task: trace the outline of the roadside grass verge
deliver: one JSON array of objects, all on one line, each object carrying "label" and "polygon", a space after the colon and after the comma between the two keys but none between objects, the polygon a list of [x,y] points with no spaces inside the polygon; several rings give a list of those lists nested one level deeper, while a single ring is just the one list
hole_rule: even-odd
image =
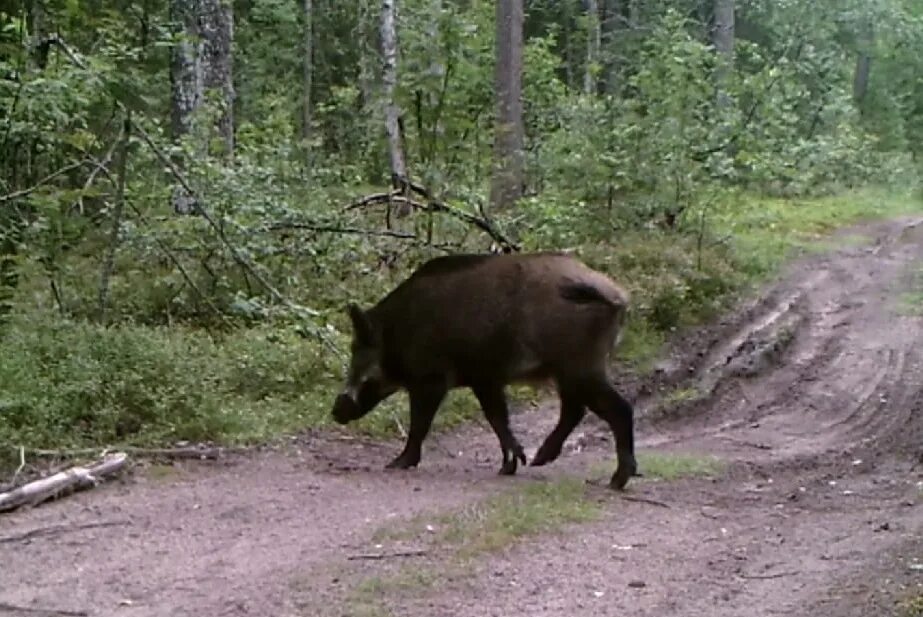
[{"label": "roadside grass verge", "polygon": [[896,617],[923,617],[923,592],[921,594],[907,598],[898,603]]},{"label": "roadside grass verge", "polygon": [[[264,323],[216,333],[179,325],[155,325],[126,321],[109,327],[78,319],[66,319],[46,300],[35,300],[48,290],[23,289],[10,323],[0,337],[0,468],[17,465],[16,446],[44,449],[129,445],[161,445],[186,440],[238,444],[255,443],[308,428],[330,426],[329,410],[344,373],[343,361],[312,339],[301,336],[291,323]],[[768,199],[744,196],[717,202],[705,214],[707,236],[702,237],[693,212],[679,231],[630,229],[608,234],[587,232],[575,249],[581,258],[625,284],[632,293],[632,311],[625,337],[617,354],[618,360],[639,372],[649,370],[672,332],[699,325],[731,306],[741,295],[776,272],[785,259],[821,244],[856,243],[857,237],[828,238],[831,230],[864,219],[889,217],[923,210],[913,197],[876,190],[864,190],[834,197],[805,200]],[[341,349],[348,349],[349,324],[341,305],[347,294],[368,305],[376,300],[407,272],[399,268],[389,273],[350,277],[344,270],[336,280],[316,279],[316,288],[299,290],[299,298],[308,298],[341,333],[330,333]],[[395,436],[407,422],[407,397],[399,393],[349,429],[372,436]],[[482,416],[477,403],[467,391],[452,392],[436,417],[435,431],[443,430]],[[136,306],[167,293],[144,285],[151,272],[125,274],[112,293]],[[97,264],[87,264],[86,285],[71,285],[84,295],[96,292]],[[522,403],[541,394],[529,388],[510,388],[512,399]],[[556,248],[554,240],[535,237],[527,249]]]},{"label": "roadside grass verge", "polygon": [[[395,525],[382,526],[373,534],[371,542],[386,552],[388,546],[412,546],[428,551],[422,561],[391,567],[377,566],[372,573],[367,570],[347,594],[341,615],[391,615],[385,598],[425,596],[428,590],[456,584],[470,576],[479,557],[505,550],[530,537],[558,532],[570,525],[598,520],[605,512],[603,504],[590,496],[584,479],[568,478],[549,482],[529,482],[445,514],[421,515]],[[637,457],[645,476],[636,481],[667,481],[690,477],[704,477],[719,473],[724,466],[717,458],[688,454],[644,452]],[[613,466],[598,465],[591,467],[591,474],[612,472]]]},{"label": "roadside grass verge", "polygon": [[[639,470],[644,475],[634,480],[641,483],[655,481],[668,481],[696,477],[710,477],[720,474],[725,468],[724,462],[716,457],[696,454],[648,451],[641,451],[636,454]],[[603,477],[607,482],[617,466],[615,462],[599,463],[592,466],[591,475]]]},{"label": "roadside grass verge", "polygon": [[557,532],[569,525],[595,520],[603,514],[603,507],[587,495],[585,481],[576,479],[565,479],[551,482],[530,482],[478,501],[452,512],[433,516],[421,515],[399,525],[382,527],[373,537],[373,542],[384,544],[412,542],[416,546],[425,547],[434,557],[428,557],[423,564],[415,563],[378,571],[363,578],[348,592],[340,614],[360,616],[390,615],[385,598],[409,595],[420,597],[430,589],[463,580],[470,575],[479,556],[505,550],[530,537]]}]

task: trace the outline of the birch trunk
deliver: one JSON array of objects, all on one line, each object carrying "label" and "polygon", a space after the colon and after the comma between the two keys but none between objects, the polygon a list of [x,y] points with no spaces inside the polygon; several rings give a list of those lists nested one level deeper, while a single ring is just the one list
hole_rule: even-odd
[{"label": "birch trunk", "polygon": [[523,0],[498,0],[496,11],[496,61],[495,78],[496,100],[496,122],[494,140],[494,165],[490,201],[492,207],[499,209],[509,206],[522,195],[523,184],[524,130],[523,121],[522,82],[523,26],[524,19]]}]

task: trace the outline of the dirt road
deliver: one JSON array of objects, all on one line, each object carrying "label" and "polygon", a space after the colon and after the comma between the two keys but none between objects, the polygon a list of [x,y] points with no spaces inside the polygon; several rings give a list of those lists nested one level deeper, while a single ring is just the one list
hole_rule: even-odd
[{"label": "dirt road", "polygon": [[[362,607],[363,614],[408,616],[609,615],[708,617],[775,615],[844,617],[893,614],[893,599],[909,593],[923,594],[923,319],[908,309],[907,294],[923,290],[923,224],[903,219],[848,230],[870,240],[795,262],[762,296],[721,323],[680,341],[661,374],[630,388],[639,402],[638,450],[716,455],[727,464],[720,476],[663,482],[638,478],[627,493],[650,501],[630,501],[591,486],[604,511],[601,519],[534,538],[482,559],[462,579],[429,577],[430,585],[405,585],[386,594],[378,608]],[[356,564],[347,557],[368,547],[375,530],[417,515],[436,514],[518,486],[562,476],[590,477],[590,466],[611,458],[612,446],[600,424],[587,419],[560,460],[546,468],[523,468],[515,478],[497,477],[499,450],[489,429],[483,424],[427,440],[421,467],[411,472],[385,472],[381,468],[400,447],[326,435],[303,436],[286,447],[210,463],[190,463],[165,471],[161,468],[54,503],[0,517],[0,614],[55,615],[67,610],[95,616],[359,615],[347,601],[353,589],[384,563]],[[526,446],[537,447],[558,417],[554,404],[516,415],[513,428]],[[424,570],[439,572],[445,556],[409,557]]]}]

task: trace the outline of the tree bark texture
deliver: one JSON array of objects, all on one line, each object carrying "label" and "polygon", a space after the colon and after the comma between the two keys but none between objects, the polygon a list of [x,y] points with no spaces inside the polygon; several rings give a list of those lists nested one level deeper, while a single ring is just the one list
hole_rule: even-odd
[{"label": "tree bark texture", "polygon": [[601,37],[600,6],[597,0],[586,0],[587,34],[587,50],[584,77],[584,92],[591,95],[597,93],[597,71],[600,59]]},{"label": "tree bark texture", "polygon": [[[171,0],[171,20],[183,38],[173,46],[171,62],[172,108],[171,118],[174,138],[193,133],[194,115],[207,100],[215,100],[220,110],[215,129],[224,147],[225,155],[232,156],[234,146],[233,107],[234,98],[232,42],[233,38],[233,14],[230,4],[221,0]],[[208,139],[202,145],[203,150],[207,149]]]},{"label": "tree bark texture", "polygon": [[400,110],[395,99],[395,93],[397,85],[398,44],[396,27],[397,13],[396,0],[382,0],[380,28],[383,62],[382,77],[385,99],[385,125],[388,141],[390,163],[392,178],[406,178],[407,173],[400,128]]},{"label": "tree bark texture", "polygon": [[493,208],[506,208],[523,194],[524,138],[522,90],[523,42],[523,25],[524,21],[523,0],[498,0],[496,8],[496,66],[495,70],[496,118],[494,141],[494,165],[490,201]]},{"label": "tree bark texture", "polygon": [[[233,37],[233,16],[231,4],[222,0],[170,0],[170,19],[179,38],[171,50],[171,121],[174,140],[189,135],[196,135],[198,139],[198,151],[205,155],[216,137],[222,148],[222,154],[229,158],[233,156],[234,144],[233,106],[234,100],[232,43]],[[220,110],[213,129],[201,131],[195,124],[196,114],[207,101],[214,101]],[[197,208],[194,198],[177,185],[173,191],[172,204],[177,214],[192,214]],[[182,161],[176,160],[176,164],[182,169]]]},{"label": "tree bark texture", "polygon": [[712,34],[712,42],[718,56],[718,60],[715,72],[715,81],[717,92],[717,101],[719,108],[726,108],[732,104],[728,92],[729,82],[734,66],[735,20],[735,5],[734,0],[714,0],[714,28]]},{"label": "tree bark texture", "polygon": [[615,95],[619,94],[620,88],[620,82],[622,35],[626,31],[627,18],[624,14],[625,0],[603,0],[600,22],[600,44],[603,68],[602,69],[601,84],[602,92]]},{"label": "tree bark texture", "polygon": [[856,61],[853,83],[853,96],[854,100],[857,104],[861,105],[867,95],[870,77],[872,57],[872,51],[874,44],[874,31],[872,23],[869,19],[864,25],[859,38],[859,49]]},{"label": "tree bark texture", "polygon": [[312,136],[313,112],[312,92],[313,86],[313,6],[313,0],[302,0],[303,26],[303,84],[302,107],[302,120],[301,135],[306,152],[309,148],[309,143]]}]

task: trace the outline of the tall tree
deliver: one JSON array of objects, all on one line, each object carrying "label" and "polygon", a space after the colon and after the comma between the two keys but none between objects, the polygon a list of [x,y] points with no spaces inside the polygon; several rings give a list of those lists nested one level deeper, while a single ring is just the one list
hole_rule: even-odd
[{"label": "tall tree", "polygon": [[586,0],[587,34],[587,48],[584,79],[584,93],[589,94],[595,94],[597,90],[597,71],[600,59],[601,35],[600,6],[597,0]]},{"label": "tall tree", "polygon": [[625,0],[603,0],[600,21],[601,50],[603,68],[602,77],[602,84],[603,92],[610,94],[617,94],[619,90],[619,76],[621,65],[620,61],[621,51],[621,35],[624,31],[627,24],[627,17],[623,14]]},{"label": "tall tree", "polygon": [[[198,149],[204,155],[215,142],[221,144],[222,154],[229,158],[233,156],[234,142],[233,103],[234,97],[232,43],[233,39],[233,16],[231,4],[222,0],[171,0],[170,6],[171,20],[179,37],[172,48],[171,63],[171,76],[172,126],[174,138],[192,134],[199,138]],[[212,130],[199,131],[195,124],[196,113],[210,100],[218,106],[219,116]],[[174,191],[173,206],[178,213],[190,213],[194,207],[190,197],[178,188]]]},{"label": "tall tree", "polygon": [[302,106],[302,116],[301,137],[304,144],[305,151],[308,152],[310,148],[309,144],[312,137],[313,111],[312,91],[313,87],[313,51],[314,47],[313,36],[313,0],[302,0],[303,33],[302,68],[303,85]]},{"label": "tall tree", "polygon": [[874,27],[870,17],[866,17],[863,21],[858,39],[858,52],[855,66],[853,84],[853,97],[860,109],[865,98],[868,90],[871,69],[872,55],[872,51],[874,44]]},{"label": "tall tree", "polygon": [[735,21],[735,0],[714,0],[714,25],[712,33],[712,42],[718,55],[718,60],[715,72],[715,79],[717,91],[717,101],[720,108],[727,108],[730,104],[730,98],[728,92],[728,82],[734,67]]},{"label": "tall tree", "polygon": [[523,188],[524,146],[523,106],[522,97],[523,45],[523,27],[524,17],[523,0],[498,0],[496,7],[496,50],[495,81],[496,113],[494,141],[494,164],[490,200],[492,207],[499,208],[507,207],[521,196]]},{"label": "tall tree", "polygon": [[[398,75],[397,66],[398,62],[397,15],[397,0],[383,0],[382,4],[380,28],[383,62],[382,79],[384,88],[385,106],[385,128],[387,133],[392,181],[397,189],[407,177],[405,157],[401,138],[400,121],[400,109],[397,103],[396,94]],[[407,213],[406,209],[401,209],[399,213]]]}]

